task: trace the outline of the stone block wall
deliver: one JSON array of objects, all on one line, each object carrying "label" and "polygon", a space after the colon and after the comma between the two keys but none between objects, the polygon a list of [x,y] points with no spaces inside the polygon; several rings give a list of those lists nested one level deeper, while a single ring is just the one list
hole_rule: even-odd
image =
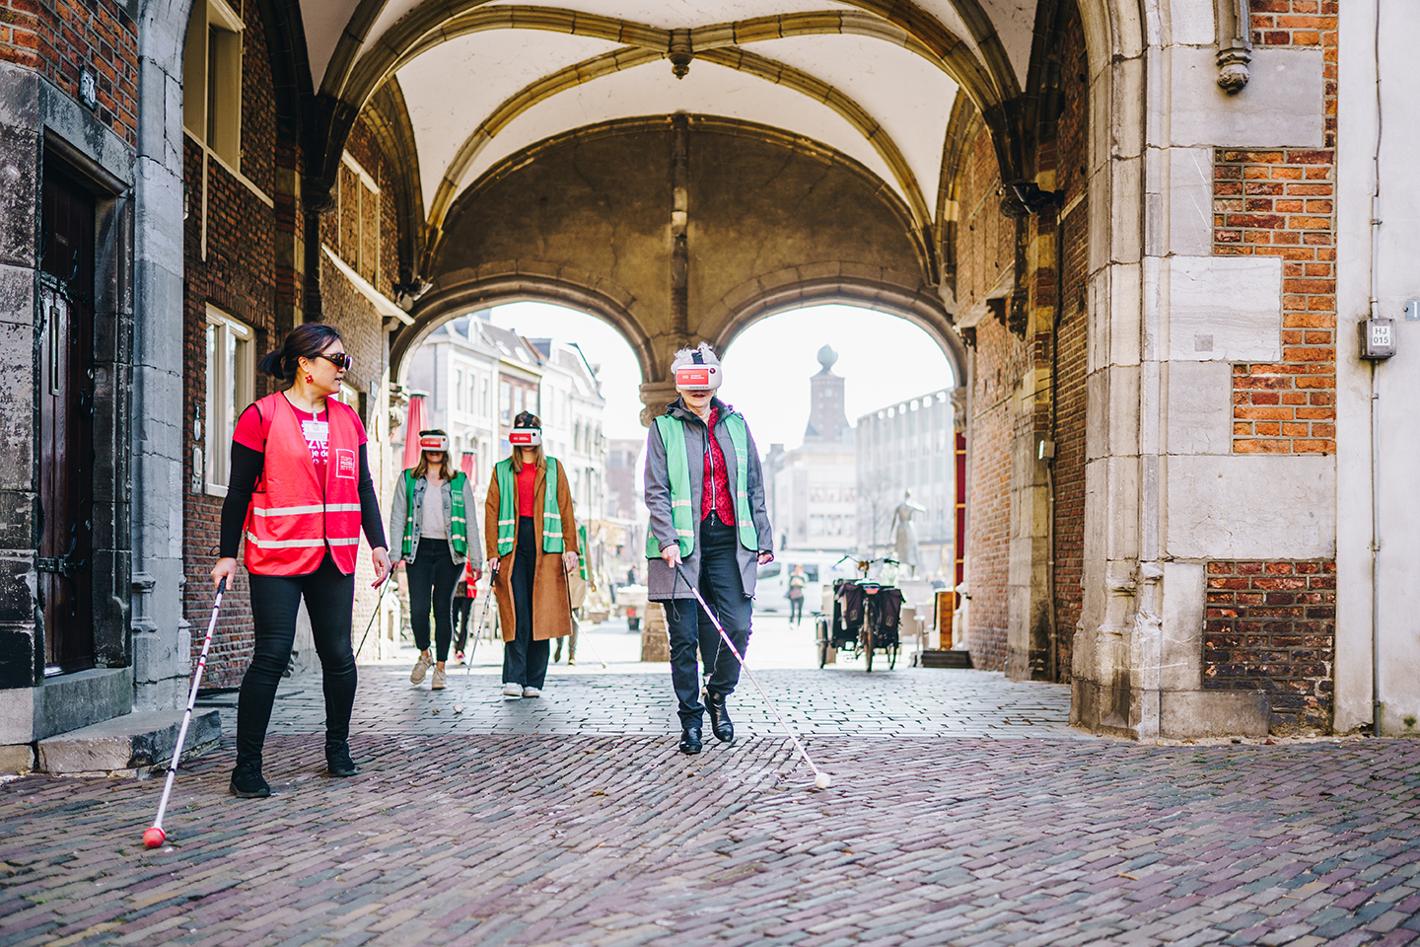
[{"label": "stone block wall", "polygon": [[1214,561],[1207,564],[1202,684],[1205,689],[1263,690],[1270,699],[1272,731],[1294,728],[1329,729],[1332,721],[1335,638],[1336,581],[1334,560],[1288,561]]},{"label": "stone block wall", "polygon": [[120,0],[0,0],[0,59],[38,71],[77,101],[82,70],[92,69],[96,83],[97,117],[130,145],[136,144],[139,82],[137,25],[133,17],[134,4]]}]

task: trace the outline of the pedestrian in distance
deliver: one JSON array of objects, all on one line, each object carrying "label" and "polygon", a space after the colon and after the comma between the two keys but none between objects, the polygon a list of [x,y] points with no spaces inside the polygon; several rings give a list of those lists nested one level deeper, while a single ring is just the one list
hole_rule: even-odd
[{"label": "pedestrian in distance", "polygon": [[797,627],[802,622],[803,608],[807,581],[804,569],[801,564],[796,564],[789,578],[787,596],[789,604],[789,622]]},{"label": "pedestrian in distance", "polygon": [[237,756],[230,787],[233,794],[247,799],[270,796],[270,787],[262,776],[263,748],[278,683],[288,666],[300,601],[305,601],[322,670],[326,715],[325,754],[329,776],[348,777],[359,773],[348,746],[349,724],[358,682],[351,640],[354,579],[361,528],[370,546],[376,588],[389,578],[391,568],[377,498],[368,462],[365,430],[356,411],[336,398],[353,361],[336,329],[322,323],[306,323],[289,332],[281,348],[261,359],[260,370],[291,384],[246,407],[234,428],[227,495],[221,513],[219,556],[211,574],[214,587],[226,579],[229,589],[236,576],[238,547],[245,536],[244,560],[249,579],[255,650],[239,691],[237,730]]},{"label": "pedestrian in distance", "polygon": [[[697,608],[690,582],[696,585],[742,656],[751,634],[751,614],[758,567],[774,560],[758,451],[743,416],[715,396],[724,375],[714,351],[705,344],[676,353],[672,366],[678,397],[651,426],[648,433],[644,480],[649,520],[646,549],[648,598],[666,605],[672,676],[682,730],[679,750],[690,755],[701,751],[703,716],[708,708],[713,735],[722,742],[733,743],[734,731],[726,703],[738,682],[741,666],[730,649],[722,647],[716,627]],[[697,650],[707,676],[702,692]]]},{"label": "pedestrian in distance", "polygon": [[[404,470],[397,483],[390,514],[390,535],[401,537],[399,565],[407,568],[413,633],[420,653],[410,673],[410,683],[419,685],[433,664],[431,689],[440,690],[446,687],[446,664],[453,635],[453,604],[455,588],[469,562],[482,562],[483,557],[470,478],[450,463],[448,435],[440,429],[419,432],[420,459],[415,467]],[[430,649],[430,606],[434,615],[434,653]],[[472,573],[475,582],[481,573],[481,566]]]},{"label": "pedestrian in distance", "polygon": [[508,698],[534,698],[542,696],[550,654],[550,640],[570,635],[572,628],[568,580],[579,561],[579,546],[570,487],[563,465],[543,451],[541,419],[525,410],[516,416],[508,438],[513,452],[494,466],[485,501],[485,538],[490,557],[487,564],[494,572],[500,625],[505,643],[502,694]]},{"label": "pedestrian in distance", "polygon": [[[471,557],[466,561],[464,573],[455,587],[453,603],[454,624],[456,629],[455,652],[455,661],[460,664],[464,663],[468,636],[468,626],[473,604],[478,594],[473,566],[475,559]],[[480,575],[482,567],[482,556],[477,559]]]}]

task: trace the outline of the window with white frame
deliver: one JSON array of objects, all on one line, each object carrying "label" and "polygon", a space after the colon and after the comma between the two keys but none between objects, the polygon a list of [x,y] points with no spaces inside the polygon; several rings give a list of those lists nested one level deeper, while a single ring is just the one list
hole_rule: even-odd
[{"label": "window with white frame", "polygon": [[240,170],[241,96],[243,20],[226,0],[200,0],[192,6],[187,30],[184,57],[184,127],[209,151],[234,170]]},{"label": "window with white frame", "polygon": [[207,311],[206,334],[207,373],[206,377],[205,478],[207,493],[219,496],[226,496],[230,464],[230,446],[237,418],[241,411],[254,400],[254,333],[252,328],[209,306]]}]

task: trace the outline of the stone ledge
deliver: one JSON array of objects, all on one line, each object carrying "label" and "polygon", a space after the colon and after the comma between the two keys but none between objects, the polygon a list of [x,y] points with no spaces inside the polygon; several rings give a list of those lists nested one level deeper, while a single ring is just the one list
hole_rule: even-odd
[{"label": "stone ledge", "polygon": [[91,725],[129,713],[133,705],[133,671],[129,668],[99,668],[47,678],[40,686],[0,690],[0,744],[23,744]]},{"label": "stone ledge", "polygon": [[[53,774],[93,774],[145,769],[167,761],[171,758],[183,716],[180,710],[129,714],[43,740],[38,743],[38,770]],[[194,711],[183,756],[187,758],[216,743],[221,737],[220,715],[216,710]]]},{"label": "stone ledge", "polygon": [[24,774],[33,770],[35,766],[35,756],[33,747],[28,744],[0,746],[0,774]]},{"label": "stone ledge", "polygon": [[1163,691],[1160,695],[1160,736],[1169,739],[1181,739],[1215,737],[1266,737],[1269,732],[1270,709],[1267,695],[1261,691]]}]

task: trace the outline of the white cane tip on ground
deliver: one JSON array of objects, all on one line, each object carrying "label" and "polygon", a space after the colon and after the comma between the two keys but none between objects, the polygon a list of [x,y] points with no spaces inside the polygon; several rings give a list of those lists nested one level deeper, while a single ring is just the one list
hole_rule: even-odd
[{"label": "white cane tip on ground", "polygon": [[815,779],[815,786],[819,789],[828,789],[832,784],[832,780],[830,774],[823,772],[818,772]]}]

